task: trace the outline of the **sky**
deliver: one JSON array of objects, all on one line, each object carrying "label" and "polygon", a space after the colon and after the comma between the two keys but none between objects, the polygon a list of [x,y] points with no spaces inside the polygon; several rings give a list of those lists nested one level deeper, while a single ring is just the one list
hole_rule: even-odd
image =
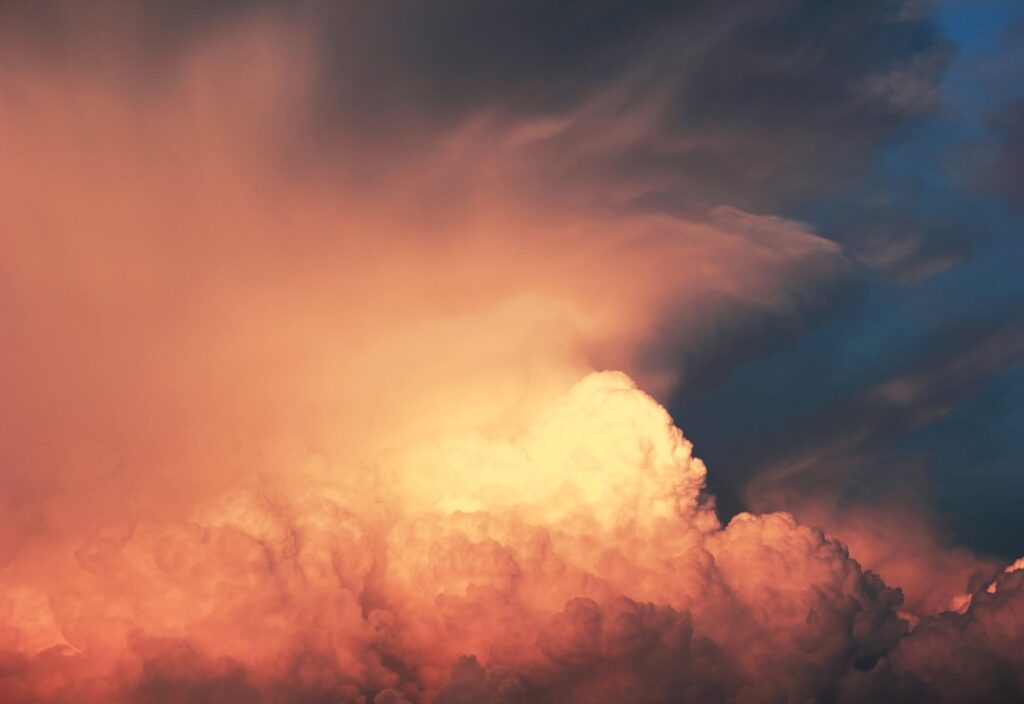
[{"label": "sky", "polygon": [[[949,3],[934,6],[934,22],[954,48],[954,54],[935,86],[942,98],[936,110],[880,147],[852,187],[833,197],[814,199],[787,213],[815,223],[821,233],[834,232],[855,258],[859,246],[866,265],[853,300],[732,370],[732,377],[705,394],[682,395],[672,408],[693,437],[708,433],[701,443],[705,455],[717,458],[721,496],[730,495],[735,507],[744,506],[743,489],[751,475],[807,452],[806,423],[823,413],[834,420],[817,422],[820,444],[843,445],[848,435],[866,433],[850,447],[837,448],[856,473],[899,473],[900,462],[925,463],[925,486],[950,535],[959,543],[1008,557],[1019,550],[1020,516],[1015,503],[1022,489],[1016,466],[1020,456],[1020,334],[1013,332],[1021,317],[1021,231],[1012,175],[1001,181],[995,163],[1020,163],[1011,146],[1014,110],[1019,114],[1021,56],[1011,37],[1022,19],[1015,3]],[[902,408],[888,409],[884,428],[864,429],[879,420],[879,409],[864,403],[864,390],[919,372],[922,397]],[[970,355],[1000,331],[1005,331],[998,356],[970,359]],[[807,471],[833,474],[835,457],[815,462]],[[936,416],[919,422],[912,416],[937,403]],[[746,421],[738,426],[722,421],[739,411]],[[960,374],[949,374],[958,357],[965,362]]]},{"label": "sky", "polygon": [[557,702],[1016,702],[1024,699],[1024,240],[1024,6],[1014,0],[436,2],[0,0],[0,410],[0,700],[14,702],[463,704]]}]

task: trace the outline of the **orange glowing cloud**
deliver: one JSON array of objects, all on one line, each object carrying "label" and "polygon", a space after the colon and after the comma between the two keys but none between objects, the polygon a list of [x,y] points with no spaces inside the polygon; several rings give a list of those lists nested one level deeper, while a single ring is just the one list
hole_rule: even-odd
[{"label": "orange glowing cloud", "polygon": [[[480,130],[476,122],[382,164],[342,140],[308,138],[314,61],[304,32],[259,19],[206,37],[147,81],[104,56],[69,61],[10,46],[0,76],[6,99],[0,117],[0,219],[0,325],[3,331],[0,532],[0,700],[15,702],[419,702],[806,701],[843,691],[882,691],[890,680],[862,681],[860,671],[923,672],[921,636],[897,615],[902,596],[852,559],[843,544],[785,514],[739,515],[723,528],[705,488],[706,467],[656,398],[676,382],[671,368],[652,367],[641,352],[666,318],[716,304],[785,315],[846,266],[837,247],[796,222],[720,207],[701,219],[607,213],[577,206],[553,211],[538,200],[517,151],[534,124]],[[1003,585],[971,611],[997,610],[1019,624],[1020,586]],[[979,653],[989,646],[986,621],[977,623]]]},{"label": "orange glowing cloud", "polygon": [[17,533],[0,542],[9,555],[27,532],[63,535],[95,522],[111,505],[170,516],[187,509],[194,498],[222,488],[292,443],[311,446],[337,461],[360,462],[397,445],[469,428],[512,427],[517,413],[559,393],[594,368],[619,367],[635,372],[647,388],[668,388],[672,369],[639,364],[635,353],[668,313],[717,302],[774,312],[798,307],[800,297],[842,265],[836,246],[791,222],[721,209],[705,222],[542,209],[497,176],[504,154],[454,148],[455,137],[424,146],[385,173],[357,152],[297,142],[307,120],[309,58],[302,35],[257,20],[196,45],[148,85],[121,64],[99,61],[68,62],[10,48],[2,82],[9,95],[0,122],[5,164],[0,193],[6,235],[2,241],[5,347],[0,382],[15,415],[1,430]]}]

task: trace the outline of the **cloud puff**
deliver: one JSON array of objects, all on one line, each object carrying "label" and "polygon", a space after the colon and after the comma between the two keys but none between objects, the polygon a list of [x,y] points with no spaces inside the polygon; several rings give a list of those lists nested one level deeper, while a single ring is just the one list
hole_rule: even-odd
[{"label": "cloud puff", "polygon": [[[966,613],[927,618],[911,632],[898,612],[903,597],[850,558],[844,546],[785,514],[739,515],[723,528],[700,491],[705,471],[662,409],[619,373],[591,375],[537,416],[524,435],[476,452],[470,465],[460,453],[427,448],[443,491],[385,519],[375,512],[374,502],[401,505],[390,492],[405,489],[401,481],[375,495],[344,494],[309,483],[304,492],[268,486],[234,489],[197,507],[181,521],[144,520],[101,528],[70,555],[51,550],[46,570],[26,564],[7,566],[2,602],[7,663],[0,686],[10,701],[322,701],[621,701],[676,701],[682,695],[723,702],[796,701],[903,686],[956,692],[1019,691],[1012,663],[1020,570],[1006,572],[992,590],[981,589]],[[493,504],[486,499],[490,466],[514,456],[543,468],[549,479],[518,497],[502,490]],[[595,476],[611,487],[620,473],[633,481],[616,491],[591,493]],[[557,429],[566,441],[547,453],[537,438]],[[971,635],[970,655],[962,653],[964,630]],[[421,466],[410,458],[395,476]],[[474,508],[444,507],[472,499]]]},{"label": "cloud puff", "polygon": [[[302,494],[265,488],[232,491],[196,508],[188,519],[174,522],[145,520],[101,528],[71,554],[48,551],[51,562],[44,574],[34,573],[31,564],[10,565],[5,574],[6,647],[19,655],[3,681],[13,697],[92,700],[125,690],[141,701],[205,700],[285,690],[350,701],[392,690],[414,700],[467,701],[555,695],[576,702],[642,691],[659,701],[682,692],[782,693],[791,698],[820,691],[856,663],[877,658],[905,629],[894,610],[901,597],[859,568],[840,545],[783,515],[737,517],[723,530],[700,492],[705,470],[659,406],[618,373],[589,376],[539,417],[523,438],[476,453],[468,466],[459,452],[430,456],[442,494],[383,522],[371,509],[389,494],[340,496],[312,485]],[[491,467],[512,456],[549,476],[539,487],[523,466],[526,494],[517,498],[499,485],[498,503],[486,499]],[[58,662],[55,685],[34,673],[40,658]],[[737,685],[706,678],[705,661],[719,673],[735,673]],[[418,471],[418,461],[411,460],[401,471]],[[553,431],[563,442],[547,445]]]},{"label": "cloud puff", "polygon": [[852,679],[848,691],[848,701],[868,701],[872,700],[957,702],[970,701],[1010,702],[1019,700],[1024,693],[1024,682],[1021,678],[1021,624],[1024,617],[1024,571],[1008,570],[998,577],[995,591],[979,590],[965,614],[950,612],[925,620],[892,651],[883,667]]}]

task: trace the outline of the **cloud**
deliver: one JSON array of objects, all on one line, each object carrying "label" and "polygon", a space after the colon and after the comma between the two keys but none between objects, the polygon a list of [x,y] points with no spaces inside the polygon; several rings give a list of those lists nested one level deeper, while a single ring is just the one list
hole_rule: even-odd
[{"label": "cloud", "polygon": [[[48,566],[24,560],[5,571],[4,605],[10,630],[6,644],[22,654],[4,678],[5,693],[31,698],[102,700],[118,690],[139,701],[214,700],[291,690],[296,698],[332,696],[347,702],[393,690],[413,700],[464,701],[521,696],[585,701],[642,691],[657,702],[684,692],[722,693],[733,688],[704,674],[703,662],[718,673],[737,672],[737,697],[773,691],[791,697],[825,688],[855,662],[878,657],[906,628],[893,611],[901,597],[861,570],[840,545],[785,515],[739,516],[722,529],[702,493],[704,469],[663,409],[620,374],[591,375],[536,418],[537,425],[508,444],[494,440],[475,453],[471,477],[458,449],[427,446],[439,493],[404,502],[397,497],[410,488],[400,474],[420,471],[417,457],[396,461],[396,484],[378,495],[346,494],[306,480],[302,492],[274,487],[236,489],[196,507],[188,518],[175,521],[144,520],[99,530],[71,555],[44,548]],[[530,461],[553,478],[545,485],[523,482],[519,496],[501,484],[500,463],[512,460],[528,475]],[[40,658],[58,661],[56,687],[33,671]],[[378,501],[406,509],[386,520],[373,514]],[[49,634],[57,640],[33,653]]]},{"label": "cloud", "polygon": [[[1016,572],[1007,572],[992,591],[980,588],[967,614],[924,619],[911,634],[897,612],[903,597],[850,558],[844,546],[785,514],[739,515],[723,528],[702,493],[703,466],[661,408],[620,373],[592,374],[537,416],[525,435],[490,443],[475,455],[473,478],[453,446],[438,458],[432,442],[423,447],[438,472],[439,495],[404,504],[388,494],[354,495],[306,480],[302,492],[277,486],[238,487],[195,508],[188,518],[175,521],[147,520],[99,531],[72,555],[53,553],[44,574],[25,562],[4,572],[5,646],[17,643],[0,678],[0,689],[10,701],[236,701],[588,701],[673,701],[688,695],[711,701],[799,700],[896,686],[907,677],[929,688],[942,688],[954,638],[965,626],[972,635],[973,660],[957,666],[966,674],[1000,665],[1014,650],[1004,639],[1013,616],[988,614],[1016,599]],[[486,504],[492,466],[516,457],[539,464],[557,479]],[[629,470],[633,486],[594,495],[595,480]],[[564,432],[567,421],[584,431],[553,447],[542,440],[548,432]],[[954,686],[984,693],[989,683],[964,676]],[[383,520],[374,504],[407,507]],[[444,508],[451,501],[485,503],[472,510]],[[997,687],[1020,688],[1010,669]],[[60,639],[33,652],[47,635]],[[415,458],[403,466],[417,472]]]},{"label": "cloud", "polygon": [[[924,95],[945,50],[926,24],[844,7],[822,17],[798,2],[715,9],[707,28],[688,28],[689,10],[641,12],[623,28],[620,7],[594,18],[573,52],[562,41],[576,15],[557,15],[529,52],[509,52],[523,32],[473,32],[471,27],[534,27],[539,5],[509,17],[477,5],[405,10],[313,5],[324,21],[312,29],[276,5],[188,5],[164,33],[120,36],[114,29],[148,27],[160,4],[141,3],[136,14],[77,12],[64,37],[27,30],[38,10],[20,4],[0,75],[9,104],[0,119],[7,168],[0,178],[0,301],[4,345],[0,392],[15,412],[0,430],[5,509],[15,518],[0,528],[0,698],[14,702],[402,702],[801,701],[889,685],[889,671],[941,687],[941,677],[914,655],[924,637],[899,616],[903,595],[853,560],[842,543],[784,513],[740,514],[723,527],[705,487],[706,468],[664,408],[641,388],[665,395],[680,381],[671,348],[683,353],[715,313],[798,326],[818,293],[843,284],[850,272],[840,248],[797,221],[740,209],[774,201],[876,141],[924,105],[894,94]],[[1002,643],[984,609],[1014,592],[1002,586],[963,615],[977,632],[977,660]],[[850,127],[851,149],[833,161],[798,134],[821,133],[830,125]],[[758,84],[797,89],[813,74],[830,90],[796,90],[788,107]],[[841,40],[851,25],[887,29],[866,45]],[[797,51],[789,40],[810,28],[824,30],[815,46]],[[728,201],[720,186],[760,162]],[[628,95],[637,75],[651,78],[652,95]],[[786,19],[778,35],[761,33],[773,12]],[[717,109],[739,103],[752,111],[723,120]],[[532,80],[559,65],[571,80]],[[724,61],[744,45],[758,62]],[[651,208],[670,189],[684,200]],[[724,171],[696,178],[710,159]],[[875,75],[884,89],[854,90]],[[789,126],[792,105],[807,119]]]},{"label": "cloud", "polygon": [[710,220],[545,209],[515,182],[492,178],[503,153],[460,148],[461,132],[436,141],[384,177],[364,178],[367,160],[340,147],[311,162],[293,142],[303,132],[313,69],[305,35],[258,20],[193,47],[154,84],[141,84],[99,60],[76,63],[24,53],[4,71],[4,90],[19,97],[4,114],[2,132],[9,168],[3,178],[3,263],[4,395],[20,412],[1,432],[15,530],[0,541],[7,558],[30,536],[63,536],[99,519],[111,504],[173,515],[260,465],[263,446],[299,438],[333,456],[366,458],[393,445],[454,428],[512,422],[516,411],[565,388],[592,368],[621,367],[635,371],[648,388],[668,389],[675,373],[665,360],[640,362],[639,343],[669,308],[681,313],[705,297],[735,310],[787,315],[807,294],[844,272],[839,248],[795,222],[728,211]]},{"label": "cloud", "polygon": [[954,544],[934,510],[926,505],[920,485],[912,485],[901,491],[886,491],[884,497],[871,500],[843,499],[826,492],[795,495],[786,500],[777,495],[762,496],[752,503],[758,507],[784,507],[806,524],[818,526],[848,547],[851,555],[864,567],[880,575],[886,582],[901,587],[904,597],[900,613],[914,624],[923,616],[934,615],[957,607],[965,590],[981,584],[998,570],[998,561]]},{"label": "cloud", "polygon": [[[39,51],[57,55],[78,45],[146,81],[225,28],[260,16],[281,26],[310,26],[314,34],[316,106],[309,123],[325,142],[341,142],[367,156],[364,173],[390,172],[438,136],[468,127],[506,136],[515,143],[515,161],[503,160],[504,170],[525,169],[531,176],[536,197],[547,196],[557,206],[580,201],[619,210],[697,214],[725,204],[760,213],[799,203],[847,183],[886,140],[933,109],[938,83],[953,53],[919,3],[884,0],[827,6],[801,0],[675,3],[565,3],[556,8],[534,1],[499,7],[457,0],[429,3],[282,3],[268,0],[211,3],[183,2],[170,13],[160,1],[84,8],[78,3],[14,3],[7,11],[15,36],[29,36]],[[141,57],[127,66],[116,58],[117,48],[128,44]]]},{"label": "cloud", "polygon": [[911,356],[902,369],[865,388],[854,387],[848,397],[838,396],[791,421],[789,434],[777,434],[758,445],[758,453],[741,457],[747,473],[742,481],[745,504],[755,511],[784,510],[844,541],[860,563],[903,589],[906,597],[905,611],[916,615],[933,614],[949,608],[966,584],[976,584],[996,572],[997,559],[953,544],[947,519],[931,507],[928,476],[939,462],[956,460],[907,450],[893,457],[888,450],[916,431],[939,426],[947,416],[994,374],[1019,366],[1022,353],[1021,325],[1016,318],[998,319],[951,326],[932,336],[917,355]]},{"label": "cloud", "polygon": [[1018,700],[1024,692],[1024,683],[1020,679],[1020,637],[1024,600],[1021,584],[1024,573],[1018,571],[1001,574],[998,581],[999,589],[994,594],[981,590],[966,614],[948,613],[926,620],[896,647],[885,667],[852,679],[845,701],[869,701],[876,697],[891,701],[921,701],[954,702],[977,700],[996,702],[1010,702]]},{"label": "cloud", "polygon": [[880,272],[897,283],[907,286],[916,286],[964,262],[969,256],[974,246],[967,238],[979,239],[978,226],[968,221],[930,218],[913,217],[899,211],[907,208],[907,204],[900,203],[886,207],[874,206],[869,215],[848,215],[832,232],[853,259],[869,268]]}]

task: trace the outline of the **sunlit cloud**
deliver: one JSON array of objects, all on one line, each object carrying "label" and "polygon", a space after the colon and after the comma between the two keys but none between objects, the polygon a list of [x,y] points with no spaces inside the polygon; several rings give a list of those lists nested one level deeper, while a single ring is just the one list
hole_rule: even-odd
[{"label": "sunlit cloud", "polygon": [[[614,208],[555,185],[534,150],[542,143],[571,161],[617,150],[643,133],[662,102],[612,118],[616,88],[554,121],[476,110],[446,126],[412,131],[408,149],[372,150],[318,126],[323,55],[313,28],[259,12],[193,39],[143,78],[130,60],[147,54],[129,43],[64,56],[14,41],[0,67],[0,146],[6,166],[0,174],[0,325],[3,329],[0,526],[0,698],[14,702],[417,702],[864,701],[912,687],[943,692],[948,660],[967,667],[956,687],[980,690],[978,668],[1020,664],[1021,570],[932,592],[915,569],[889,569],[873,536],[846,525],[828,534],[785,513],[741,513],[724,524],[706,487],[708,469],[662,403],[683,380],[678,366],[651,348],[700,346],[700,319],[733,314],[799,322],[811,299],[854,276],[842,248],[799,221],[722,204],[682,214],[624,206],[638,194],[621,190]],[[920,111],[932,97],[921,75],[890,74],[868,90]],[[944,553],[962,583],[981,561]],[[897,400],[917,390],[913,376],[880,391]],[[971,633],[971,658],[957,659],[957,629]],[[908,530],[907,549],[926,551],[934,544]],[[886,581],[857,561],[860,554],[878,565]]]}]

